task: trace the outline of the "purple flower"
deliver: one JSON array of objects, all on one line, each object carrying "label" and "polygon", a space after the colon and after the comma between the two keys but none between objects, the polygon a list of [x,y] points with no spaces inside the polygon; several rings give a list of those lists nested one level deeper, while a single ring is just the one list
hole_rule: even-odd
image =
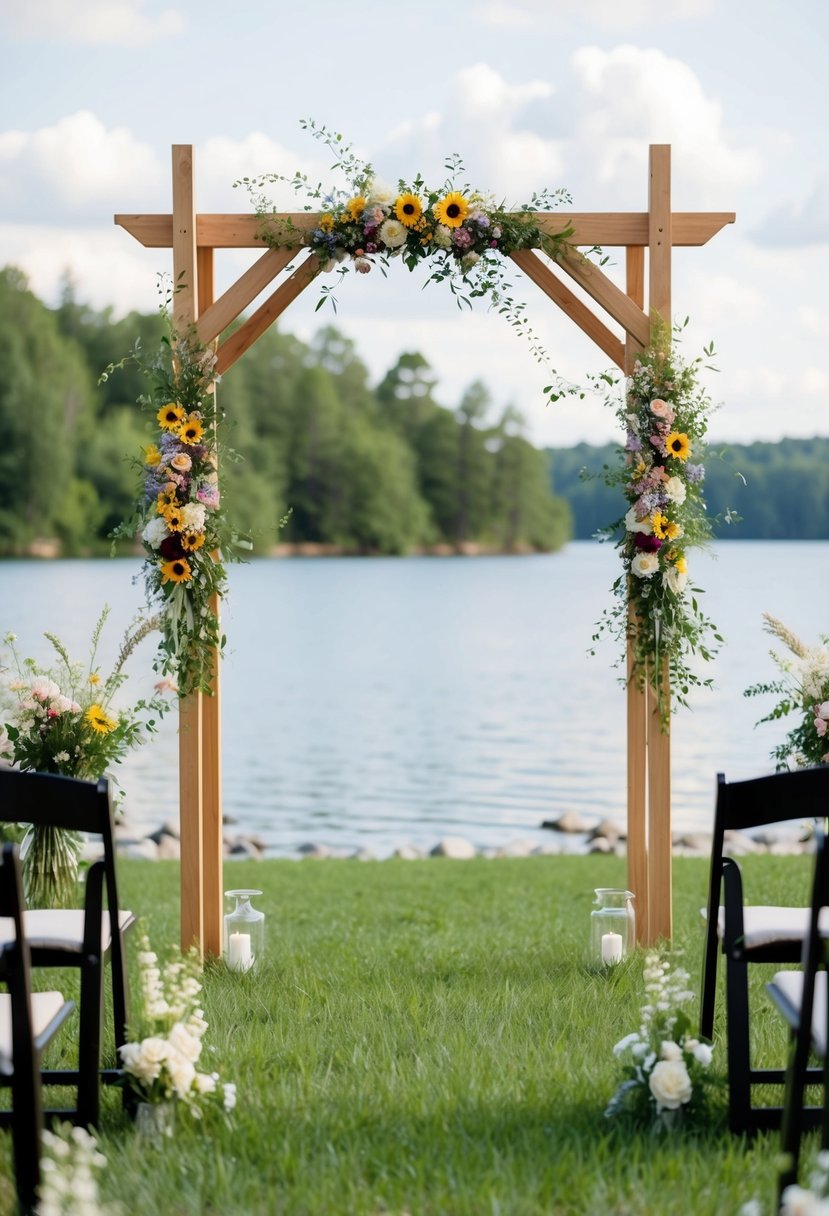
[{"label": "purple flower", "polygon": [[642,445],[641,440],[635,433],[628,431],[625,447],[628,452],[640,452]]},{"label": "purple flower", "polygon": [[686,464],[685,469],[685,474],[689,483],[694,484],[700,483],[704,480],[705,474],[705,470],[703,464]]},{"label": "purple flower", "polygon": [[145,496],[149,502],[155,499],[162,490],[166,483],[166,479],[162,479],[154,474],[149,474],[145,480]]},{"label": "purple flower", "polygon": [[458,249],[467,249],[473,244],[473,238],[469,231],[462,227],[455,230],[452,238],[454,246]]},{"label": "purple flower", "polygon": [[219,507],[220,495],[218,488],[212,485],[204,485],[197,490],[196,499],[209,509],[215,509]]},{"label": "purple flower", "polygon": [[650,443],[663,457],[667,457],[667,450],[663,436],[659,434],[655,434],[650,436]]},{"label": "purple flower", "polygon": [[657,552],[662,545],[662,540],[653,535],[649,535],[639,532],[633,534],[634,545],[637,549],[648,552]]}]

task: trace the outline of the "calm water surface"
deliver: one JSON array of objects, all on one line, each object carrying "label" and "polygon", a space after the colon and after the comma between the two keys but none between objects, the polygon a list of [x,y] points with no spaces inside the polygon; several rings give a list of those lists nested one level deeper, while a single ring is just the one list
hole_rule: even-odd
[{"label": "calm water surface", "polygon": [[[366,845],[381,856],[406,841],[430,848],[442,835],[461,834],[478,845],[503,844],[516,837],[544,840],[539,823],[571,808],[595,817],[625,815],[625,705],[610,643],[591,659],[586,652],[618,566],[613,549],[585,541],[549,557],[263,560],[231,569],[231,593],[223,616],[230,647],[223,671],[223,781],[225,813],[266,840],[274,854],[293,854],[302,842],[317,841],[348,849]],[[828,627],[824,609],[829,591],[829,543],[728,542],[695,559],[692,574],[706,591],[705,606],[728,640],[712,669],[717,689],[695,695],[693,711],[675,716],[672,742],[674,823],[677,828],[709,828],[716,771],[736,779],[769,771],[768,751],[780,735],[780,724],[754,729],[761,705],[740,695],[747,684],[776,676],[760,614],[770,610],[809,642]],[[23,652],[45,657],[42,630],[56,631],[78,657],[85,657],[90,630],[103,603],[113,607],[102,657],[111,663],[123,628],[142,604],[137,559],[110,561],[0,562],[0,632],[16,631]],[[130,822],[147,831],[178,815],[176,715],[170,715],[160,735],[121,767]],[[151,642],[131,660],[128,690],[134,697],[151,684]]]}]

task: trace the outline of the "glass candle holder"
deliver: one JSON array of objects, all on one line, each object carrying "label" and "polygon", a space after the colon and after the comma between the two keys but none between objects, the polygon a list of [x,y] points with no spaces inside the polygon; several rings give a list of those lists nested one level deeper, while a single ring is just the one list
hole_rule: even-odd
[{"label": "glass candle holder", "polygon": [[223,947],[225,960],[229,969],[238,972],[247,972],[263,956],[265,940],[264,931],[265,915],[252,906],[251,899],[262,894],[262,890],[246,889],[237,889],[225,892],[226,897],[234,899],[235,903],[233,910],[224,916],[224,938]]},{"label": "glass candle holder", "polygon": [[599,965],[610,966],[621,962],[636,945],[635,927],[634,894],[628,890],[612,888],[595,888],[596,906],[591,912],[590,929],[590,943],[591,961]]}]

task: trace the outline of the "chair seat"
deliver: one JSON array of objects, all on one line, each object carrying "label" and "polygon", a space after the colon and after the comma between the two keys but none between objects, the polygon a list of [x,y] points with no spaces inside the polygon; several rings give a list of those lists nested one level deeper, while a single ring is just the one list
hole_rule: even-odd
[{"label": "chair seat", "polygon": [[[767,987],[770,996],[790,1026],[795,1028],[799,1025],[804,975],[802,971],[782,971],[775,974],[773,981]],[[827,1042],[827,972],[821,971],[816,974],[813,1004],[812,1031],[812,1041],[815,1052],[820,1058],[825,1058]]]},{"label": "chair seat", "polygon": [[[23,921],[25,935],[32,948],[53,948],[80,951],[83,939],[85,913],[83,909],[33,909],[24,912]],[[14,939],[14,927],[11,918],[0,918],[0,946]],[[102,951],[106,953],[111,943],[111,934],[109,914],[105,910],[102,920]],[[135,919],[131,911],[121,910],[119,914],[119,923],[122,931],[126,930]]]},{"label": "chair seat", "polygon": [[[32,993],[32,1033],[35,1040],[47,1032],[51,1023],[64,1011],[65,1004],[62,993],[55,991]],[[0,993],[0,1074],[9,1075],[13,1073],[12,1050],[12,1030],[11,999],[8,993]]]},{"label": "chair seat", "polygon": [[[781,907],[762,905],[747,905],[743,907],[744,945],[746,950],[755,949],[778,942],[798,942],[804,939],[808,931],[810,911],[809,907]],[[821,913],[820,922],[821,935],[829,937],[829,908]],[[721,905],[718,915],[718,935],[721,941],[724,935],[725,909]],[[702,916],[706,916],[706,910],[702,909]]]}]

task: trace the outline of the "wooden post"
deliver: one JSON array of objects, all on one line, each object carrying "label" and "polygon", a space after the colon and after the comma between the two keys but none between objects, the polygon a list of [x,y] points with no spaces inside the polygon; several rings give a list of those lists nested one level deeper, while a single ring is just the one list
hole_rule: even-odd
[{"label": "wooden post", "polygon": [[[651,944],[672,938],[672,852],[670,756],[670,717],[663,725],[660,720],[657,698],[649,681],[648,688],[648,804],[649,940]],[[670,145],[651,145],[649,159],[649,304],[652,342],[662,324],[670,328],[672,323],[671,306],[671,268],[672,234]],[[670,708],[670,687],[666,662],[660,659],[658,671],[651,674],[660,687],[666,705]]]},{"label": "wooden post", "polygon": [[[648,837],[646,770],[647,754],[647,718],[645,693],[635,679],[632,644],[628,640],[626,673],[627,677],[627,876],[628,888],[635,894],[636,928],[637,943],[649,944]],[[644,247],[632,246],[626,249],[626,293],[640,308],[644,308]],[[643,349],[640,343],[627,333],[625,345],[625,375],[632,373],[636,355]],[[629,611],[629,624],[634,625],[634,615]]]},{"label": "wooden post", "polygon": [[[203,773],[202,694],[195,693],[180,701],[179,738],[180,784],[181,889],[181,947],[186,950],[194,943],[201,949],[204,936],[203,905]],[[173,319],[176,332],[183,335],[196,323],[198,308],[196,223],[194,188],[193,153],[191,145],[173,145],[172,154],[173,241]]]}]

